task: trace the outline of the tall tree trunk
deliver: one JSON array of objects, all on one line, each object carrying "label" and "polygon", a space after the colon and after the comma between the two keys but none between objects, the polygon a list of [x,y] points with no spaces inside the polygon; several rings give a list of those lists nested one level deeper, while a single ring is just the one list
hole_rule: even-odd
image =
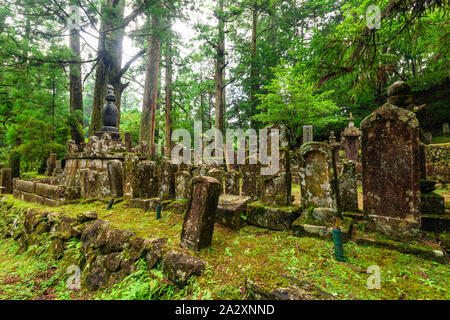
[{"label": "tall tree trunk", "polygon": [[[70,66],[70,112],[72,116],[71,127],[71,135],[72,139],[78,144],[84,141],[83,112],[83,93],[81,73],[81,63],[72,63]],[[73,50],[74,60],[81,61],[80,46],[80,35],[79,30],[72,29],[70,33],[70,48]]]},{"label": "tall tree trunk", "polygon": [[258,76],[256,56],[257,40],[257,31],[258,15],[258,11],[256,7],[256,2],[252,11],[252,23],[251,46],[251,63],[250,78],[251,83],[250,100],[251,100],[250,107],[250,128],[253,128],[254,124],[254,120],[251,118],[256,114],[256,110],[257,102],[256,95],[258,88]]},{"label": "tall tree trunk", "polygon": [[[140,131],[140,141],[148,141],[151,148],[155,141],[156,108],[159,86],[160,65],[161,53],[160,28],[161,20],[159,16],[156,14],[151,17],[151,35],[149,41],[149,52],[146,65],[146,74],[141,122]],[[157,6],[162,6],[159,2]]]},{"label": "tall tree trunk", "polygon": [[171,121],[172,99],[172,91],[171,87],[172,83],[172,42],[170,24],[171,23],[170,18],[167,19],[168,29],[168,37],[166,49],[165,66],[166,77],[165,92],[165,149],[167,157],[171,154],[171,143],[172,125]]},{"label": "tall tree trunk", "polygon": [[120,121],[120,112],[121,96],[125,86],[121,84],[121,78],[120,74],[122,61],[122,50],[124,34],[123,22],[124,18],[125,0],[106,0],[105,6],[102,9],[102,17],[98,48],[99,54],[99,58],[96,70],[96,76],[93,101],[93,107],[89,135],[91,135],[96,131],[100,130],[103,126],[102,117],[103,106],[105,102],[106,91],[106,87],[109,83],[114,86],[116,101],[115,103],[119,111],[119,117],[117,127],[119,127]]},{"label": "tall tree trunk", "polygon": [[215,102],[214,106],[215,110],[215,128],[223,132],[224,120],[225,105],[224,100],[224,82],[225,60],[225,25],[223,9],[224,9],[224,0],[219,0],[218,3],[217,14],[219,22],[218,23],[218,34],[217,53],[215,71]]}]

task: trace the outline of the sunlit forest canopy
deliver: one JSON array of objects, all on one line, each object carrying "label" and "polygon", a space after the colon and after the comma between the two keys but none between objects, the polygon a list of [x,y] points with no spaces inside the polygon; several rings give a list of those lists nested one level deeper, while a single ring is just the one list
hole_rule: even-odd
[{"label": "sunlit forest canopy", "polygon": [[[134,143],[143,140],[170,147],[170,132],[178,127],[193,130],[195,120],[201,121],[204,130],[211,128],[262,128],[268,125],[285,126],[290,146],[298,147],[302,125],[314,125],[315,134],[325,140],[332,129],[338,135],[348,123],[348,116],[352,113],[358,125],[361,120],[386,101],[386,88],[397,80],[407,81],[412,87],[416,105],[426,104],[426,111],[418,115],[423,130],[439,131],[443,122],[449,121],[449,2],[441,0],[385,0],[381,1],[329,0],[246,0],[238,1],[182,0],[0,0],[0,158],[5,162],[21,159],[20,165],[22,172],[43,171],[50,152],[64,155],[66,140],[83,141],[101,126],[101,112],[105,99],[107,83],[113,85],[120,114],[120,131],[130,133]],[[379,25],[374,24],[372,11],[368,12],[369,6],[377,6],[380,16]]]}]

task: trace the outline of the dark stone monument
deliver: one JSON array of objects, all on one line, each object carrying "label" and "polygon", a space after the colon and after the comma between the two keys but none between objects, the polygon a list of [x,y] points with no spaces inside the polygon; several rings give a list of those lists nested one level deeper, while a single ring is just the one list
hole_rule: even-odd
[{"label": "dark stone monument", "polygon": [[340,199],[343,211],[357,211],[358,209],[357,184],[356,165],[355,161],[348,160],[343,162],[341,172],[339,180]]},{"label": "dark stone monument", "polygon": [[402,106],[409,106],[412,101],[409,95],[411,89],[405,82],[395,82],[388,90],[389,99],[387,103],[377,109],[361,122],[362,136],[362,163],[363,171],[364,211],[371,222],[369,226],[389,237],[402,239],[411,238],[419,236],[421,219],[420,214],[420,170],[419,147],[419,123],[414,113],[408,110],[392,104],[392,102]]},{"label": "dark stone monument", "polygon": [[132,149],[132,145],[131,134],[130,132],[125,132],[124,136],[125,144],[125,148],[126,152],[131,152]]},{"label": "dark stone monument", "polygon": [[359,139],[362,134],[358,128],[354,126],[354,119],[352,114],[350,114],[349,123],[348,127],[345,128],[343,134],[343,140],[342,142],[344,146],[346,153],[346,158],[353,161],[358,162]]},{"label": "dark stone monument", "polygon": [[114,132],[118,132],[117,124],[119,115],[118,108],[114,103],[116,100],[114,93],[114,87],[111,85],[107,85],[107,90],[106,101],[107,101],[103,108],[103,126],[101,131]]},{"label": "dark stone monument", "polygon": [[2,193],[5,194],[9,194],[13,193],[12,173],[12,172],[11,168],[2,168],[0,172],[0,185],[2,188]]},{"label": "dark stone monument", "polygon": [[180,247],[198,250],[207,247],[211,244],[213,233],[215,219],[221,188],[220,183],[215,179],[211,177],[201,176],[197,176],[192,181],[191,190],[185,215],[181,238]]},{"label": "dark stone monument", "polygon": [[122,197],[123,195],[123,173],[122,162],[119,160],[113,160],[109,162],[108,161],[107,167],[108,171],[108,175],[110,183],[111,192],[113,196],[118,197]]}]

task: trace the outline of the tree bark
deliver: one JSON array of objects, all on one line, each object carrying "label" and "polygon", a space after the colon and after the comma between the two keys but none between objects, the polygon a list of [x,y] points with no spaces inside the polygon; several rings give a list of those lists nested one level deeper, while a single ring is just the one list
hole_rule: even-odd
[{"label": "tree bark", "polygon": [[167,42],[165,62],[166,62],[165,70],[166,74],[165,95],[165,151],[168,157],[171,153],[171,143],[172,125],[171,121],[172,99],[172,91],[171,87],[172,83],[172,72],[173,74],[172,65],[172,42],[170,26],[170,18],[168,18],[167,21],[169,28],[167,32],[168,34],[168,38]]},{"label": "tree bark", "polygon": [[[159,34],[161,21],[160,17],[156,14],[151,17],[151,35],[149,41],[149,52],[146,64],[146,74],[141,122],[140,131],[140,141],[148,141],[150,148],[151,148],[155,141],[156,109],[159,87],[160,64],[161,54],[161,43]],[[156,5],[161,7],[161,2]]]},{"label": "tree bark", "polygon": [[218,3],[217,14],[218,20],[218,34],[217,53],[215,71],[215,102],[214,106],[215,110],[215,128],[223,132],[224,120],[225,105],[224,96],[224,82],[225,60],[225,24],[223,11],[224,7],[224,0],[219,0]]},{"label": "tree bark", "polygon": [[[72,116],[72,120],[70,124],[71,128],[71,138],[78,144],[84,141],[83,112],[83,91],[81,73],[81,63],[72,63],[70,66],[70,112]],[[70,35],[70,48],[72,49],[74,56],[74,60],[81,61],[80,46],[80,35],[79,30],[72,29]]]},{"label": "tree bark", "polygon": [[250,101],[251,99],[250,108],[250,128],[253,128],[254,124],[254,120],[252,118],[256,113],[256,108],[257,104],[256,95],[258,88],[258,80],[257,61],[256,62],[257,35],[258,11],[255,3],[252,13],[252,23],[251,46],[251,65],[250,76],[251,82]]},{"label": "tree bark", "polygon": [[[103,106],[105,102],[106,91],[106,87],[109,83],[114,86],[116,101],[115,103],[119,111],[119,117],[117,127],[119,127],[120,121],[120,112],[121,96],[125,86],[121,84],[121,78],[120,74],[122,61],[122,49],[124,34],[124,27],[122,27],[124,19],[124,15],[125,1],[121,0],[106,0],[105,7],[102,8],[102,15],[104,18],[101,22],[98,49],[99,58],[96,69],[96,76],[93,101],[93,106],[89,136],[101,129],[103,125],[102,116]],[[110,15],[106,12],[112,12]]]}]

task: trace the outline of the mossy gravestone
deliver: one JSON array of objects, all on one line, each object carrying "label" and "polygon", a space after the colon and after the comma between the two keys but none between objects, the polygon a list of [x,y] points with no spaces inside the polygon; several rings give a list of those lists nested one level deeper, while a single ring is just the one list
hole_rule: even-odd
[{"label": "mossy gravestone", "polygon": [[326,143],[314,142],[303,144],[299,151],[299,158],[300,168],[299,172],[301,185],[301,200],[303,208],[306,209],[313,207],[314,209],[312,213],[315,219],[326,222],[332,222],[339,212],[338,207],[338,194],[336,180],[336,174],[333,160],[332,147]]},{"label": "mossy gravestone", "polygon": [[[420,232],[420,190],[419,123],[414,113],[408,110],[387,102],[362,121],[361,125],[362,133],[362,159],[364,200],[363,205],[365,213],[371,221],[370,226],[389,237],[402,239],[419,236]],[[388,89],[389,100],[407,108],[411,102],[410,94],[412,89],[403,82],[397,82]]]},{"label": "mossy gravestone", "polygon": [[211,177],[201,176],[196,176],[192,181],[191,190],[186,212],[185,214],[180,246],[184,248],[199,250],[210,245],[212,240],[216,212],[218,205],[219,197],[221,190],[221,185],[217,180]]}]

